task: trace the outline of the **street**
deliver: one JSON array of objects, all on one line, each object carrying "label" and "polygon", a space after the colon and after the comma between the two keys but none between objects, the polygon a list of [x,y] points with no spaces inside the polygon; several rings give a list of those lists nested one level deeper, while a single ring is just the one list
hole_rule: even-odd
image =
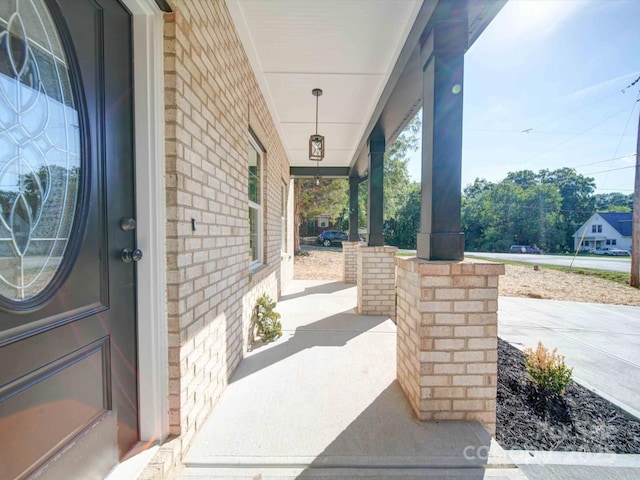
[{"label": "street", "polygon": [[[497,253],[471,252],[465,252],[465,256],[485,258],[498,260],[529,263],[545,265],[570,266],[574,256],[554,255],[519,254]],[[609,256],[595,257],[582,257],[578,256],[573,263],[573,267],[629,273],[631,266],[631,257],[613,257]]]}]

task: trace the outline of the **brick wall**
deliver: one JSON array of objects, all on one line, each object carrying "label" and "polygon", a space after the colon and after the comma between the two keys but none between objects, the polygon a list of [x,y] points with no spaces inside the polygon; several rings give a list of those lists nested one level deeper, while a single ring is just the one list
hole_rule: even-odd
[{"label": "brick wall", "polygon": [[483,424],[491,433],[495,434],[497,371],[497,319],[498,279],[504,272],[504,265],[479,262],[431,262],[414,258],[397,258],[398,272],[398,294],[397,317],[398,332],[397,377],[415,412],[421,420],[474,420]]},{"label": "brick wall", "polygon": [[373,247],[361,246],[357,248],[357,305],[358,313],[368,315],[382,315],[395,318],[395,280],[396,276],[395,255],[398,247],[382,246]]},{"label": "brick wall", "polygon": [[358,249],[361,244],[358,242],[343,242],[344,270],[343,281],[347,284],[356,284],[357,282]]},{"label": "brick wall", "polygon": [[[167,282],[169,335],[170,429],[172,435],[181,437],[174,444],[185,450],[215,405],[247,348],[250,335],[251,312],[256,298],[265,291],[275,299],[293,275],[293,203],[288,161],[269,113],[223,0],[197,1],[175,1],[170,2],[174,13],[165,15],[165,84],[166,124]],[[248,150],[250,129],[265,150],[263,161],[264,267],[250,272],[249,267],[248,188]],[[282,254],[281,233],[281,198],[283,181],[289,193],[288,206],[287,253]]]}]

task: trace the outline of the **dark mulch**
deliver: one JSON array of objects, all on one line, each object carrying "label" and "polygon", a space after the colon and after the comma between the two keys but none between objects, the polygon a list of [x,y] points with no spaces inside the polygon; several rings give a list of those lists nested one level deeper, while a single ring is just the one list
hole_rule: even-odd
[{"label": "dark mulch", "polygon": [[496,439],[503,448],[554,451],[570,451],[600,453],[619,453],[640,454],[640,421],[599,396],[572,381],[567,388],[563,398],[543,396],[534,388],[525,371],[524,355],[519,350],[498,338],[498,381],[497,404],[497,426]]}]

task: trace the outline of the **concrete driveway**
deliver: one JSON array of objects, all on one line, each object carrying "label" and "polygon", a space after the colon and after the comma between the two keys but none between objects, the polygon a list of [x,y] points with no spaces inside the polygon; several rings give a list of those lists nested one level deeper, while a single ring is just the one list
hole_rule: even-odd
[{"label": "concrete driveway", "polygon": [[574,367],[574,378],[586,386],[640,418],[640,307],[621,306],[506,297],[499,297],[498,336],[520,348],[533,347],[540,341],[550,349],[557,348],[559,354],[565,355],[567,365]]}]

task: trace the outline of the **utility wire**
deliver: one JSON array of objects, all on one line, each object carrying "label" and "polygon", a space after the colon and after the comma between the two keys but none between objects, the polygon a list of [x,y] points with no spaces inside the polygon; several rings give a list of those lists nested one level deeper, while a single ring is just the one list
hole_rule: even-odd
[{"label": "utility wire", "polygon": [[[561,142],[555,145],[548,149],[538,153],[532,156],[527,159],[520,162],[521,163],[525,163],[530,161],[563,145],[571,141],[587,132],[592,129],[602,124],[626,110],[629,107],[625,107],[610,116],[590,127],[580,133]],[[634,100],[634,108],[637,101],[639,100]]]},{"label": "utility wire", "polygon": [[632,158],[636,156],[636,154],[635,153],[627,155],[613,158],[611,158],[607,159],[593,162],[582,164],[572,166],[571,168],[576,168],[585,166],[589,166],[597,164],[602,163],[618,160],[628,158]]},{"label": "utility wire", "polygon": [[[505,133],[509,133],[520,134],[524,132],[521,130],[495,129],[471,128],[464,128],[464,131],[482,132]],[[580,132],[551,131],[533,130],[532,131],[533,134],[565,135],[580,135]],[[589,135],[596,136],[618,136],[618,133],[612,133],[594,132]],[[631,133],[624,136],[633,136]]]},{"label": "utility wire", "polygon": [[[610,169],[594,172],[589,173],[583,175],[593,175],[602,173],[606,173],[608,174],[609,172],[627,169],[633,168],[637,167],[634,165],[630,165],[632,166],[628,166]],[[606,178],[605,176],[605,180],[606,182]]]},{"label": "utility wire", "polygon": [[[566,117],[572,114],[580,111],[588,107],[607,99],[613,97],[611,96],[619,95],[621,92],[615,92],[588,104],[582,106],[577,109],[573,110],[554,119],[546,122],[535,127],[526,129],[520,132],[531,131],[536,131],[540,128],[546,126]],[[622,93],[624,93],[623,89]]]},{"label": "utility wire", "polygon": [[[628,118],[621,136],[616,147],[613,157],[617,155],[621,144],[629,124],[631,117],[635,110],[635,104],[630,113]],[[639,77],[626,88],[629,88],[635,85],[640,79]],[[635,103],[638,103],[640,100],[640,91],[639,89]],[[605,185],[608,178],[608,174],[603,181]],[[624,93],[624,88],[623,91]]]}]

